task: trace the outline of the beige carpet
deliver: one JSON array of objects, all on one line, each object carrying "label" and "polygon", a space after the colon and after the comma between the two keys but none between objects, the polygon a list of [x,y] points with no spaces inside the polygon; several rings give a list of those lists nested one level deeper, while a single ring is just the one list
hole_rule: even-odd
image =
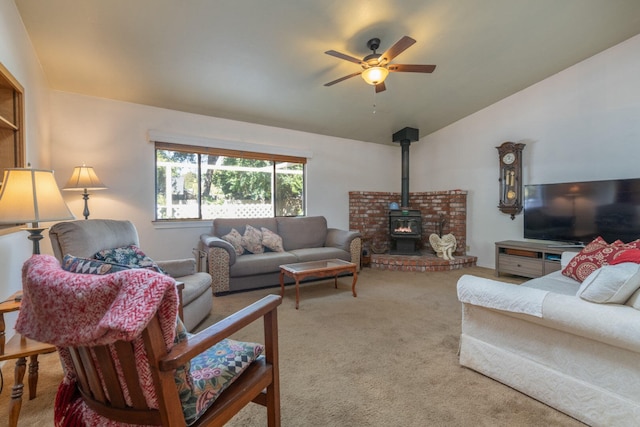
[{"label": "beige carpet", "polygon": [[[281,373],[282,425],[291,427],[330,426],[579,426],[583,424],[506,386],[459,365],[457,354],[460,330],[461,309],[456,297],[456,281],[463,273],[492,277],[493,270],[475,267],[457,271],[429,273],[395,272],[363,269],[358,280],[358,298],[353,298],[350,291],[350,278],[340,278],[338,290],[334,289],[332,280],[302,285],[300,309],[294,309],[295,293],[289,286],[278,312],[279,322]],[[52,426],[52,404],[56,386],[61,374],[56,356],[43,356],[40,368],[39,394],[35,400],[23,402],[20,426]],[[274,288],[216,298],[210,324],[268,294],[279,292]],[[266,426],[266,410],[252,403],[230,422],[231,426]],[[11,362],[4,366],[5,388],[0,397],[0,420],[6,420],[13,373]],[[253,325],[236,338],[250,340],[260,339],[261,325]]]}]

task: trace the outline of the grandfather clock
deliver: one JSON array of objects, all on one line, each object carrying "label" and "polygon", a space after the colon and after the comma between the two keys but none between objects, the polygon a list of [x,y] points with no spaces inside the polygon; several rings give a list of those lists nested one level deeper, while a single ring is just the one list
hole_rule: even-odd
[{"label": "grandfather clock", "polygon": [[500,211],[511,215],[511,220],[515,219],[515,215],[521,212],[523,207],[522,202],[523,198],[522,177],[522,152],[525,146],[523,143],[505,142],[498,147],[500,171],[499,180],[499,203],[498,207]]}]

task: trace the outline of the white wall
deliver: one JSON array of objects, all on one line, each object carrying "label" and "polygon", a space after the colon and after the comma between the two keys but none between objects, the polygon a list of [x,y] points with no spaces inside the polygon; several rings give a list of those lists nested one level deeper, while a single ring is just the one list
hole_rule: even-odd
[{"label": "white wall", "polygon": [[[49,111],[47,83],[13,0],[0,0],[0,61],[22,85],[25,89],[24,97],[25,105],[25,122],[26,159],[35,168],[49,168]],[[21,288],[21,266],[32,253],[32,246],[24,230],[10,234],[0,236],[0,301],[5,299],[10,295]],[[7,335],[11,337],[16,316],[14,312],[5,316]]]},{"label": "white wall", "polygon": [[478,265],[494,268],[494,242],[506,239],[523,240],[523,217],[519,214],[513,222],[509,216],[498,211],[498,156],[495,147],[506,141],[525,143],[523,180],[525,184],[640,177],[638,162],[640,158],[640,35],[628,40],[426,137],[412,146],[412,162],[419,162],[420,167],[412,167],[412,188],[416,191],[441,190],[460,188],[469,191],[468,202],[467,241],[471,248],[469,253],[478,257]]},{"label": "white wall", "polygon": [[[84,162],[94,167],[98,175],[109,189],[92,193],[89,205],[92,218],[130,219],[137,226],[143,250],[153,258],[160,260],[189,257],[198,240],[199,235],[210,229],[210,221],[186,227],[174,228],[155,227],[152,223],[154,216],[154,145],[148,141],[147,130],[153,130],[202,138],[244,142],[310,151],[314,154],[307,165],[307,215],[325,215],[331,227],[348,229],[348,192],[355,190],[395,191],[399,184],[400,153],[397,147],[373,144],[180,112],[134,104],[54,91],[51,95],[52,117],[51,135],[53,146],[52,160],[59,186],[63,187],[74,167]],[[65,199],[77,217],[82,218],[82,198],[78,192],[64,192]]]}]

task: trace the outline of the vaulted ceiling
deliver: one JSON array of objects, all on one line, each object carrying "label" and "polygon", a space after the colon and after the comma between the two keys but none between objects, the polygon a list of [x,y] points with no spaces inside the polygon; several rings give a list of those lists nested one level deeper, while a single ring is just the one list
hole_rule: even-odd
[{"label": "vaulted ceiling", "polygon": [[[640,33],[640,1],[634,0],[188,0],[14,0],[18,8],[52,89],[303,131],[382,144],[390,144],[392,133],[406,126],[418,128],[422,137]],[[418,42],[398,56],[393,63],[438,65],[433,74],[391,73],[386,82],[387,90],[378,94],[358,76],[326,88],[323,84],[360,70],[359,65],[324,54],[329,49],[360,58],[370,53],[365,43],[374,36],[381,39],[379,54],[406,34]]]}]

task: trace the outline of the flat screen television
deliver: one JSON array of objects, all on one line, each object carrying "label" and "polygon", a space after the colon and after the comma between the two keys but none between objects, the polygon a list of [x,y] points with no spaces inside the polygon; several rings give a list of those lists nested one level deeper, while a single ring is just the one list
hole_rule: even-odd
[{"label": "flat screen television", "polygon": [[528,239],[546,240],[574,244],[586,244],[599,235],[610,243],[618,239],[627,242],[640,239],[640,179],[621,179],[614,180],[524,185],[524,237]]}]

